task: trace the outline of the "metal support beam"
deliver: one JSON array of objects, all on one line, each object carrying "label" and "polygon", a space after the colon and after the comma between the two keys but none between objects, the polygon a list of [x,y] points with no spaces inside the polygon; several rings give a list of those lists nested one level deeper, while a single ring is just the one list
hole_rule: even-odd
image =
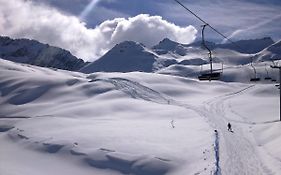
[{"label": "metal support beam", "polygon": [[205,24],[201,27],[203,27],[202,30],[202,34],[201,32],[202,38],[202,44],[208,51],[208,55],[210,63],[210,72],[212,75],[213,71],[213,64],[212,66],[213,61],[212,57],[212,53],[211,49],[207,46],[205,42],[204,31],[206,26],[208,26],[208,24]]},{"label": "metal support beam", "polygon": [[279,111],[280,109],[279,113],[280,111],[280,122],[281,120],[281,88],[280,90],[281,84],[281,66],[278,66],[274,65],[270,67],[274,69],[279,69],[279,92],[280,98],[279,96],[280,100],[279,99],[280,103],[279,101],[280,108]]}]

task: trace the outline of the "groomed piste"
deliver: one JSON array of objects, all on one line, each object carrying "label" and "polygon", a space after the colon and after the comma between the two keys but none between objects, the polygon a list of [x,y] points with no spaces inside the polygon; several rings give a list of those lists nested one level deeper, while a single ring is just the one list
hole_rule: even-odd
[{"label": "groomed piste", "polygon": [[[0,69],[0,90],[1,94],[0,103],[1,112],[0,121],[0,172],[4,174],[55,174],[86,174],[113,175],[124,174],[147,175],[212,174],[276,174],[281,173],[279,163],[281,138],[279,134],[281,127],[278,121],[278,89],[271,83],[266,82],[252,84],[237,76],[245,67],[228,68],[231,73],[225,75],[226,80],[234,79],[242,81],[233,82],[223,81],[202,82],[194,78],[186,78],[182,76],[167,75],[168,68],[164,74],[160,73],[132,72],[128,73],[96,73],[88,74],[45,68],[1,60]],[[231,122],[234,133],[227,131],[227,122]]]}]

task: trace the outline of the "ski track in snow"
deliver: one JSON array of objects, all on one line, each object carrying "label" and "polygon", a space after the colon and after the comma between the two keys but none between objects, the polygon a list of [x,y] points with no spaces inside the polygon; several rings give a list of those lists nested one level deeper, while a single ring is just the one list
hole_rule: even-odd
[{"label": "ski track in snow", "polygon": [[122,78],[111,78],[107,80],[102,80],[104,81],[112,83],[116,88],[118,90],[120,90],[127,94],[133,98],[138,99],[142,99],[146,101],[150,101],[155,103],[164,104],[169,104],[171,100],[165,97],[160,93],[137,82]]},{"label": "ski track in snow", "polygon": [[231,175],[255,175],[272,174],[272,172],[263,165],[258,156],[257,152],[247,136],[239,126],[235,126],[234,133],[227,131],[226,125],[228,121],[226,114],[226,110],[230,107],[224,104],[226,101],[238,95],[242,95],[244,93],[249,89],[254,87],[253,85],[233,93],[206,101],[201,108],[197,111],[209,119],[213,125],[214,128],[217,129],[220,134],[220,146],[222,151],[220,152],[221,166],[222,174]]},{"label": "ski track in snow", "polygon": [[[248,87],[222,96],[216,97],[206,101],[200,106],[194,106],[178,102],[169,97],[166,97],[162,94],[137,82],[122,78],[110,78],[108,79],[97,79],[93,81],[102,81],[110,83],[114,85],[117,89],[134,98],[161,104],[174,105],[195,111],[201,116],[208,119],[212,127],[217,130],[214,139],[215,161],[214,175],[253,175],[274,174],[262,164],[258,155],[247,134],[243,132],[243,129],[238,126],[235,126],[234,133],[227,131],[226,125],[229,120],[226,115],[226,109],[236,115],[235,111],[231,110],[231,106],[225,104],[228,100],[244,93],[249,89],[254,88],[254,84]],[[242,117],[236,116],[240,119]]]},{"label": "ski track in snow", "polygon": [[228,121],[226,114],[226,110],[230,107],[225,104],[228,100],[244,93],[249,89],[254,88],[256,85],[252,85],[234,92],[218,97],[205,101],[202,106],[197,107],[180,103],[174,100],[166,98],[160,93],[147,87],[135,82],[125,79],[115,78],[107,80],[115,85],[118,90],[120,90],[134,98],[136,98],[158,103],[164,103],[184,107],[193,110],[209,120],[214,129],[218,130],[218,135],[215,139],[214,144],[214,148],[216,152],[220,148],[219,152],[216,156],[216,166],[214,174],[217,175],[225,174],[226,175],[253,175],[274,174],[263,165],[254,146],[250,141],[247,135],[248,134],[244,134],[243,129],[236,125],[234,133],[227,131],[226,125]]}]

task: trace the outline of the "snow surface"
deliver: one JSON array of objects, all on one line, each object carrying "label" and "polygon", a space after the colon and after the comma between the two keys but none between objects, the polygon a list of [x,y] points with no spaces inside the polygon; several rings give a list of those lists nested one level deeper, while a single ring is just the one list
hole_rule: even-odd
[{"label": "snow surface", "polygon": [[[172,75],[171,70],[177,70],[180,75],[180,68],[168,68],[165,74],[137,72],[123,73],[100,73],[86,74],[59,70],[55,70],[0,60],[0,174],[10,175],[37,174],[71,175],[78,174],[116,175],[123,174],[148,175],[195,175],[223,174],[230,175],[245,174],[249,175],[268,174],[281,174],[281,167],[280,163],[281,151],[280,147],[281,141],[280,131],[281,127],[278,116],[278,89],[270,81],[265,81],[255,84],[249,84],[249,77],[238,76],[240,72],[250,70],[249,65],[240,66],[234,65],[226,70],[226,76],[225,81],[235,80],[237,82],[224,82],[220,81],[200,82],[195,79]],[[179,65],[184,69],[199,72],[200,66]],[[229,121],[233,126],[233,133],[227,131],[226,125]],[[259,70],[265,69],[263,65],[259,65]],[[169,69],[171,74],[165,76]]]}]

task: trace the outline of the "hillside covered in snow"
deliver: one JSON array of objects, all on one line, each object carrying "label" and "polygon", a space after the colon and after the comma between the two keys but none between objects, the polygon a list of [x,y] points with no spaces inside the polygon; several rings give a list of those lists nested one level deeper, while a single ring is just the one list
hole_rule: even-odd
[{"label": "hillside covered in snow", "polygon": [[[131,72],[135,71],[148,72],[156,72],[160,73],[191,77],[196,77],[203,72],[209,72],[209,64],[208,51],[202,47],[201,42],[196,42],[186,45],[175,42],[165,38],[156,45],[151,48],[149,48],[140,43],[130,41],[126,41],[116,45],[103,56],[97,60],[83,67],[80,71],[85,73],[102,72]],[[207,42],[208,47],[212,49],[213,60],[215,69],[224,69],[228,72],[233,70],[238,66],[243,66],[243,70],[248,80],[255,76],[252,64],[254,65],[258,71],[259,76],[264,77],[268,76],[268,71],[264,71],[268,69],[271,62],[281,56],[279,52],[280,49],[279,42],[274,43],[271,38],[266,37],[261,39],[236,41],[236,44],[242,44],[244,50],[239,52],[240,48],[236,48],[234,44],[218,44]],[[226,76],[221,80],[228,81],[237,81],[237,79],[232,76]],[[276,78],[276,73],[272,72],[272,76]]]},{"label": "hillside covered in snow", "polygon": [[[249,45],[247,54],[232,48],[227,44],[223,45],[208,42],[212,47],[215,71],[220,70],[222,75],[219,81],[198,81],[198,75],[209,71],[209,62],[207,52],[198,42],[186,45],[165,39],[151,49],[138,42],[126,41],[118,44],[99,59],[85,66],[74,66],[81,63],[68,52],[27,40],[13,40],[2,38],[0,50],[4,59],[0,59],[0,174],[9,175],[66,175],[122,175],[126,174],[135,175],[236,175],[245,174],[249,175],[280,174],[281,140],[280,131],[278,95],[279,91],[275,85],[279,78],[277,70],[271,69],[272,59],[277,60],[281,54],[280,41],[274,43],[268,38],[248,41],[248,44],[254,43],[258,46],[254,49]],[[259,77],[261,81],[255,82],[249,80],[254,77]],[[227,123],[231,123],[233,130],[227,131]],[[49,69],[56,66],[61,69]],[[33,65],[39,60],[38,66]],[[76,70],[75,72],[62,69]],[[246,44],[245,40],[239,42]],[[69,61],[66,65],[64,59]],[[45,65],[44,60],[49,61]]]},{"label": "hillside covered in snow", "polygon": [[[0,173],[16,175],[23,174],[52,174],[57,175],[66,174],[70,175],[83,174],[112,175],[129,174],[140,175],[219,174],[277,174],[281,173],[279,158],[281,154],[279,147],[281,140],[279,132],[281,127],[278,117],[278,89],[270,82],[254,84],[236,82],[230,83],[218,81],[210,82],[203,82],[181,76],[174,76],[155,73],[134,72],[126,73],[104,73],[100,72],[89,74],[50,69],[0,60],[0,90],[1,94],[0,103]],[[233,126],[233,132],[227,131],[226,125],[229,121]],[[243,68],[236,67],[232,72],[238,74]]]},{"label": "hillside covered in snow", "polygon": [[24,39],[13,39],[6,37],[0,36],[0,58],[16,62],[30,64],[44,67],[48,67],[62,69],[69,70],[73,71],[78,70],[85,65],[84,61],[72,55],[69,51],[56,47],[51,46],[47,44],[43,44],[39,42],[34,40]]}]

